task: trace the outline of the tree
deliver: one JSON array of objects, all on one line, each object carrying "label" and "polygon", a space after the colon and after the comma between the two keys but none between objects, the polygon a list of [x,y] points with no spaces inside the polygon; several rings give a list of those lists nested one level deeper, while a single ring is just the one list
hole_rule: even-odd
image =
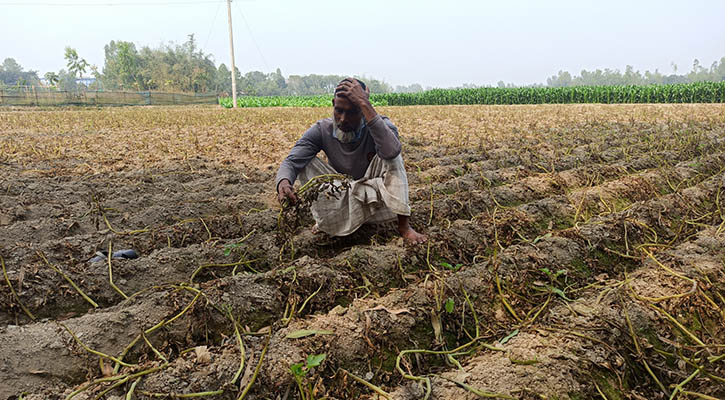
[{"label": "tree", "polygon": [[102,79],[102,74],[99,70],[98,66],[94,64],[95,65],[90,65],[91,73],[94,79],[94,81],[89,87],[89,89],[94,90],[98,90],[103,88],[101,77]]},{"label": "tree", "polygon": [[654,72],[647,71],[646,70],[644,76],[646,85],[647,84],[662,84],[664,80],[664,78],[662,74],[656,68]]},{"label": "tree", "polygon": [[82,75],[86,70],[89,65],[85,59],[79,57],[77,51],[70,47],[65,47],[65,53],[64,57],[66,60],[69,73],[75,77],[77,74],[82,80]]},{"label": "tree", "polygon": [[266,74],[259,71],[250,71],[243,76],[237,83],[238,88],[243,94],[250,95],[268,95],[265,92],[264,83],[267,78]]},{"label": "tree", "polygon": [[0,66],[0,83],[8,85],[14,85],[37,84],[39,83],[39,78],[36,71],[24,71],[20,64],[16,62],[16,60],[12,58],[6,58]]},{"label": "tree", "polygon": [[725,57],[721,57],[720,62],[714,61],[709,68],[703,67],[698,59],[694,59],[691,72],[681,75],[677,75],[678,67],[674,62],[670,63],[673,73],[669,75],[662,74],[656,68],[654,72],[647,71],[643,74],[635,70],[631,65],[627,65],[623,74],[618,70],[604,69],[604,71],[598,69],[593,72],[582,70],[579,76],[572,77],[568,72],[562,71],[547,79],[547,86],[553,87],[560,86],[605,85],[640,85],[663,84],[676,84],[706,81],[725,81]]},{"label": "tree", "polygon": [[117,63],[118,71],[117,82],[120,88],[130,88],[141,89],[139,83],[139,72],[140,60],[134,44],[129,42],[118,42],[117,59]]},{"label": "tree", "polygon": [[570,73],[566,71],[559,70],[558,75],[555,75],[547,79],[547,85],[553,87],[565,87],[570,86],[572,82],[572,78]]},{"label": "tree", "polygon": [[715,69],[715,80],[718,81],[725,81],[725,57],[721,57],[719,64]]},{"label": "tree", "polygon": [[306,93],[307,90],[306,83],[303,77],[299,75],[290,75],[287,80],[287,93],[291,95],[301,95],[302,93]]},{"label": "tree", "polygon": [[623,82],[622,83],[626,85],[634,85],[643,84],[643,80],[641,75],[639,71],[635,71],[631,65],[627,65],[625,69],[625,73],[622,77]]},{"label": "tree", "polygon": [[138,76],[140,61],[139,55],[134,44],[130,42],[120,41],[110,41],[104,48],[105,59],[101,79],[104,86],[111,89],[122,89],[138,87]]},{"label": "tree", "polygon": [[274,74],[272,74],[272,78],[274,81],[277,87],[280,91],[283,91],[287,86],[285,79],[282,74],[280,68],[277,68]]},{"label": "tree", "polygon": [[172,43],[155,48],[145,46],[138,49],[132,42],[116,41],[111,41],[104,47],[105,55],[105,61],[101,78],[105,87],[111,89],[157,90],[192,92],[206,92],[222,90],[227,87],[226,82],[221,76],[209,54],[204,54],[197,46],[193,33],[184,44],[178,45]]},{"label": "tree", "polygon": [[58,73],[59,78],[57,87],[63,91],[75,91],[79,89],[79,85],[76,81],[76,75],[70,73],[64,69],[61,69]]},{"label": "tree", "polygon": [[[379,80],[372,78],[368,78],[363,75],[362,77],[356,76],[355,77],[363,81],[370,90],[371,93],[389,93],[393,91],[391,86],[387,83],[385,81]],[[340,76],[340,79],[335,82],[333,86],[336,86],[338,82],[345,78]]]},{"label": "tree", "polygon": [[[401,93],[414,93],[421,92],[424,90],[422,86],[421,85],[417,83],[413,83],[413,84],[407,86],[401,85],[397,85],[394,90],[394,92]],[[467,87],[465,86],[469,84],[463,84],[463,87]],[[471,85],[474,86],[476,85]]]},{"label": "tree", "polygon": [[217,69],[215,81],[214,85],[216,93],[225,93],[229,96],[231,96],[231,85],[232,87],[231,78],[231,74],[229,70],[224,63],[221,63]]},{"label": "tree", "polygon": [[60,78],[59,77],[57,73],[50,71],[52,72],[47,72],[44,76],[45,79],[48,83],[49,84],[54,87],[58,84]]}]

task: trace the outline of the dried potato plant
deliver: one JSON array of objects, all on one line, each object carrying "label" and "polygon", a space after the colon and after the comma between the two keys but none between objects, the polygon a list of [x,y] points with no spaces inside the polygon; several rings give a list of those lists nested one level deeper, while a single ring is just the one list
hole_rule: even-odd
[{"label": "dried potato plant", "polygon": [[284,240],[289,240],[301,224],[309,210],[313,202],[317,200],[321,194],[329,198],[339,199],[340,195],[351,187],[351,178],[347,176],[339,174],[328,174],[314,177],[304,184],[297,192],[298,201],[294,204],[290,204],[288,201],[284,201],[278,217],[278,227],[279,233]]}]

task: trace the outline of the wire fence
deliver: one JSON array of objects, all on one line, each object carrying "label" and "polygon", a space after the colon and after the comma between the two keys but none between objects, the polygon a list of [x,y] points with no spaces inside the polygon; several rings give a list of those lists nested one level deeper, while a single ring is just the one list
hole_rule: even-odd
[{"label": "wire fence", "polygon": [[69,105],[86,106],[121,106],[144,105],[179,105],[202,104],[218,104],[218,94],[200,94],[159,92],[143,91],[139,92],[123,91],[98,91],[84,90],[68,91],[32,86],[15,86],[0,88],[0,106],[65,106]]}]

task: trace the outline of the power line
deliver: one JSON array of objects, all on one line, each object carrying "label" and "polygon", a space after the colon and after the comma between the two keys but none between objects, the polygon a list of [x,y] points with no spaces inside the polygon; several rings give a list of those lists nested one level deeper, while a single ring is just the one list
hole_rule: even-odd
[{"label": "power line", "polygon": [[218,15],[219,10],[221,7],[222,2],[219,2],[215,14],[212,24],[211,24],[209,32],[206,40],[204,46],[205,49],[207,45],[214,27],[215,27],[215,23]]},{"label": "power line", "polygon": [[241,16],[249,33],[252,40],[265,66],[268,71],[270,69],[268,64],[263,54],[262,53],[260,48],[244,15],[241,10],[241,8],[238,4],[234,3],[237,5],[237,9]]}]

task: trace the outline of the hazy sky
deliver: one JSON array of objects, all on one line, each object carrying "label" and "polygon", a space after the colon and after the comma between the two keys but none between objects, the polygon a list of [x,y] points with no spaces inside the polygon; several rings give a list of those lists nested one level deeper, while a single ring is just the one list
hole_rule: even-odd
[{"label": "hazy sky", "polygon": [[[658,69],[664,73],[672,73],[671,62],[677,64],[679,73],[689,71],[696,57],[706,68],[725,55],[725,0],[606,0],[535,0],[483,1],[373,0],[354,2],[327,0],[235,0],[232,4],[236,65],[243,73],[251,70],[272,71],[279,67],[284,75],[311,74],[365,75],[384,80],[393,85],[419,83],[424,86],[449,87],[465,84],[493,85],[500,80],[518,84],[541,83],[559,70],[567,70],[577,75],[583,69],[609,68],[623,70],[628,63],[641,71]],[[0,0],[0,60],[12,56],[26,69],[38,70],[40,74],[65,68],[64,48],[71,45],[89,62],[102,68],[104,61],[103,46],[112,40],[123,40],[153,47],[170,42],[183,43],[191,32],[205,52],[213,54],[216,63],[229,64],[229,53],[226,0],[40,0],[14,1]]]}]

